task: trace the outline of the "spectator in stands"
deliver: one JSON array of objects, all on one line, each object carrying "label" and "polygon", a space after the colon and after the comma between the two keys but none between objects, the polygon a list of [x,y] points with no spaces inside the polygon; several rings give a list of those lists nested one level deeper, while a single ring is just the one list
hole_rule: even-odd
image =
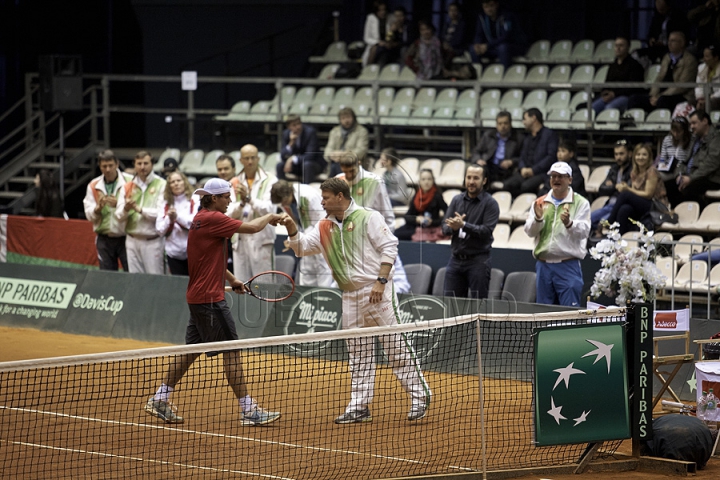
[{"label": "spectator in stands", "polygon": [[398,167],[399,161],[398,154],[394,148],[386,148],[381,151],[380,160],[382,167],[386,169],[382,177],[383,182],[385,186],[392,206],[408,206],[409,196],[407,182],[405,177]]},{"label": "spectator in stands", "polygon": [[601,221],[607,219],[610,215],[619,194],[616,187],[619,184],[625,184],[629,183],[632,166],[630,151],[627,140],[622,139],[616,142],[614,149],[614,157],[615,163],[609,170],[606,178],[600,186],[598,190],[598,196],[607,196],[608,199],[603,207],[591,212],[591,231],[594,232],[593,238],[599,239],[603,237],[600,225]]},{"label": "spectator in stands", "polygon": [[[291,217],[297,228],[301,232],[308,234],[315,229],[319,221],[326,216],[322,204],[321,194],[315,188],[302,184],[291,184],[284,180],[279,180],[272,185],[270,197],[273,204],[279,204],[285,213]],[[296,280],[297,285],[327,287],[335,286],[331,271],[327,263],[318,254],[299,258],[297,269]],[[285,248],[289,249],[288,240],[285,240]]]},{"label": "spectator in stands", "polygon": [[420,80],[443,79],[443,70],[445,66],[445,57],[442,44],[435,34],[435,28],[429,21],[421,20],[418,24],[420,36],[408,49],[405,59],[405,65],[416,73],[416,77]]},{"label": "spectator in stands", "polygon": [[546,195],[538,198],[529,213],[524,228],[526,234],[536,239],[533,255],[536,259],[537,303],[579,307],[584,282],[580,262],[586,256],[586,243],[590,228],[590,205],[587,199],[573,191],[571,187],[572,168],[565,162],[555,162],[547,172],[550,177],[552,191]]},{"label": "spectator in stands", "polygon": [[386,35],[386,43],[385,47],[378,49],[375,61],[381,67],[389,63],[398,63],[401,59],[405,57],[405,52],[410,42],[408,29],[406,21],[407,13],[404,7],[398,5],[394,10],[388,21],[388,27]]},{"label": "spectator in stands", "polygon": [[[703,51],[703,63],[699,66],[696,83],[701,84],[720,83],[720,47],[713,44],[706,47]],[[714,111],[720,109],[720,89],[716,86],[710,88],[710,102],[709,109],[706,103],[704,85],[698,85],[695,89],[695,95],[696,101],[695,106],[697,110]]]},{"label": "spectator in stands", "polygon": [[152,172],[152,156],[147,151],[140,151],[135,156],[134,163],[135,175],[132,180],[124,185],[124,192],[118,199],[115,215],[120,222],[126,222],[126,247],[129,271],[133,273],[147,273],[160,275],[164,273],[164,248],[165,238],[159,235],[156,230],[156,221],[158,213],[157,206],[165,189],[166,181]]},{"label": "spectator in stands", "polygon": [[49,217],[64,218],[65,214],[63,209],[64,201],[60,196],[59,185],[55,175],[48,170],[42,169],[35,175],[34,184],[36,188],[36,199],[35,203],[36,209],[36,215],[40,217]]},{"label": "spectator in stands", "polygon": [[394,222],[395,218],[386,187],[381,178],[373,173],[366,170],[361,166],[357,158],[353,155],[345,155],[340,160],[339,164],[342,172],[336,176],[346,181],[350,186],[350,192],[353,200],[359,206],[376,210],[382,214],[390,231],[394,231]]},{"label": "spectator in stands", "polygon": [[460,12],[459,4],[453,0],[448,6],[448,17],[441,36],[445,51],[452,52],[452,57],[462,56],[466,46],[465,39],[465,22]]},{"label": "spectator in stands", "polygon": [[679,163],[686,161],[690,154],[692,135],[690,131],[689,120],[685,117],[672,117],[669,134],[665,136],[661,144],[660,153],[654,163],[655,166],[664,182],[676,179],[674,172]]},{"label": "spectator in stands", "polygon": [[[627,37],[619,36],[615,40],[614,45],[615,59],[608,69],[606,82],[644,82],[644,78],[645,74],[644,69],[640,63],[629,55],[630,41]],[[596,114],[598,114],[608,108],[618,109],[622,113],[627,109],[630,95],[638,94],[637,89],[625,88],[604,88],[600,93],[599,97],[593,101],[592,107]]]},{"label": "spectator in stands", "polygon": [[216,163],[217,176],[222,179],[229,182],[236,176],[236,166],[234,158],[227,154],[223,154],[217,158]]},{"label": "spectator in stands", "polygon": [[720,0],[707,0],[689,11],[687,17],[690,23],[697,26],[696,31],[695,54],[698,55],[706,48],[716,43],[720,38]]},{"label": "spectator in stands", "polygon": [[492,191],[494,182],[505,182],[515,171],[514,167],[519,159],[523,138],[522,134],[513,130],[511,122],[511,114],[506,111],[500,111],[496,117],[496,129],[487,129],[472,153],[471,161],[486,168],[488,182],[488,189]]},{"label": "spectator in stands", "polygon": [[161,176],[166,179],[168,178],[169,174],[178,171],[179,167],[177,159],[171,158],[166,158],[164,162],[163,168],[161,172]]},{"label": "spectator in stands", "polygon": [[543,185],[547,178],[547,171],[557,158],[558,142],[557,134],[544,126],[542,112],[536,108],[531,108],[523,113],[523,125],[529,134],[524,138],[517,166],[520,169],[504,182],[503,189],[515,196],[521,193],[538,193],[539,187]]},{"label": "spectator in stands", "polygon": [[630,183],[620,183],[615,186],[619,194],[608,219],[609,224],[619,222],[619,233],[637,230],[637,226],[631,220],[641,221],[646,214],[651,211],[653,199],[659,201],[669,206],[665,186],[653,164],[652,144],[648,143],[636,145],[632,157],[632,168],[630,176]]},{"label": "spectator in stands", "polygon": [[186,176],[180,172],[173,172],[168,176],[163,196],[158,206],[158,214],[156,222],[156,231],[165,238],[165,251],[169,270],[172,275],[189,275],[187,255],[187,245],[189,229],[200,205],[200,201],[198,197],[193,198],[192,194],[193,190]]},{"label": "spectator in stands", "polygon": [[[668,46],[668,53],[664,55],[657,78],[657,82],[678,83],[692,83],[697,75],[698,68],[696,58],[685,49],[685,33],[674,31],[669,35]],[[677,104],[684,101],[694,102],[694,92],[693,88],[677,87],[669,87],[662,90],[658,87],[652,87],[649,95],[639,94],[631,96],[628,103],[628,108],[642,108],[648,112],[657,108],[667,109],[672,112]]]},{"label": "spectator in stands", "polygon": [[655,10],[648,30],[647,39],[648,47],[636,51],[635,53],[641,60],[645,59],[646,67],[653,63],[657,63],[668,51],[669,43],[669,37],[672,32],[681,32],[686,35],[689,29],[689,25],[685,13],[673,6],[671,0],[655,0]]},{"label": "spectator in stands", "polygon": [[314,181],[318,175],[324,172],[327,166],[327,162],[319,152],[316,129],[311,126],[302,124],[300,116],[291,114],[286,117],[286,128],[282,135],[282,142],[283,146],[280,152],[282,160],[276,165],[277,179],[286,179],[285,174],[290,173],[301,179],[302,183],[308,184]]},{"label": "spectator in stands", "polygon": [[418,189],[411,202],[405,217],[405,223],[395,231],[395,235],[401,240],[429,241],[433,242],[446,236],[442,231],[442,223],[444,214],[448,207],[435,181],[432,170],[423,168],[419,173]]},{"label": "spectator in stands", "polygon": [[375,63],[378,50],[387,48],[386,36],[389,28],[388,21],[388,8],[387,3],[383,0],[374,0],[372,8],[372,13],[368,14],[365,21],[363,38],[366,48],[362,57],[362,62],[363,66]]},{"label": "spectator in stands", "polygon": [[706,191],[720,189],[720,132],[712,126],[711,120],[706,111],[696,110],[689,117],[691,131],[694,135],[694,141],[689,158],[684,162],[680,162],[676,170],[676,180],[667,182],[666,185],[670,203],[674,206],[682,201],[691,200],[704,204],[704,195]]},{"label": "spectator in stands", "polygon": [[[247,222],[275,212],[276,208],[270,198],[272,185],[276,182],[277,178],[265,172],[259,165],[258,148],[248,143],[240,149],[241,155],[240,161],[244,168],[237,178],[235,189],[236,201],[231,203],[227,210],[227,215],[232,218]],[[233,264],[235,276],[239,278],[248,279],[262,272],[272,270],[273,266],[274,243],[276,234],[273,226],[267,224],[262,231],[254,234],[239,234],[233,245]]]},{"label": "spectator in stands", "polygon": [[119,171],[119,163],[112,150],[104,150],[98,154],[98,165],[102,175],[93,179],[88,185],[83,203],[86,217],[93,225],[94,230],[97,235],[96,244],[100,269],[117,271],[119,260],[124,271],[128,272],[128,265],[126,251],[126,245],[125,223],[118,220],[115,213],[119,197],[123,196],[124,185],[133,178]]},{"label": "spectator in stands", "polygon": [[493,238],[493,231],[499,219],[499,207],[496,200],[483,188],[486,183],[485,168],[476,164],[469,164],[464,178],[466,191],[455,196],[447,209],[444,219],[443,234],[452,236],[451,245],[451,255],[447,265],[444,287],[444,295],[453,295],[457,297],[486,298],[488,293],[489,281],[491,273],[491,259],[490,255]]},{"label": "spectator in stands", "polygon": [[335,127],[330,131],[324,155],[326,161],[331,162],[330,169],[330,176],[337,176],[341,171],[339,163],[340,159],[349,155],[354,157],[360,164],[364,164],[366,155],[368,151],[368,133],[367,129],[358,123],[355,113],[351,107],[346,107],[338,110],[339,125]]},{"label": "spectator in stands", "polygon": [[513,13],[500,8],[500,0],[482,0],[483,13],[479,15],[476,26],[474,40],[470,52],[474,62],[479,63],[483,57],[498,61],[507,68],[511,65],[513,56],[524,55],[527,47],[525,37],[518,19]]},{"label": "spectator in stands", "polygon": [[[586,197],[585,184],[585,180],[579,167],[579,162],[576,156],[577,148],[576,141],[569,139],[564,139],[559,142],[556,159],[560,162],[564,162],[571,166],[572,172],[571,179],[572,177],[571,185],[572,191]],[[551,190],[550,179],[548,178],[541,189],[539,195],[545,195]]]}]

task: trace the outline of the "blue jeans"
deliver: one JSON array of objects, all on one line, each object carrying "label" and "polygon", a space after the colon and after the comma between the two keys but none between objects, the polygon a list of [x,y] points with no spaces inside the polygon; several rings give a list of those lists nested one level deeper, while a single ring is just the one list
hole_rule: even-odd
[{"label": "blue jeans", "polygon": [[580,307],[580,299],[584,283],[580,263],[578,259],[574,259],[559,263],[548,263],[540,261],[536,261],[536,277],[537,287],[536,302],[540,304],[554,304],[575,307]]},{"label": "blue jeans", "polygon": [[472,258],[464,259],[451,255],[447,267],[444,284],[444,295],[457,297],[478,298],[487,298],[491,271],[491,260],[489,254],[481,254]]},{"label": "blue jeans", "polygon": [[595,232],[599,226],[600,222],[604,220],[608,219],[612,211],[613,205],[607,204],[599,209],[591,212],[591,233]]},{"label": "blue jeans", "polygon": [[699,253],[692,256],[692,260],[709,261],[712,266],[720,262],[720,248],[713,248],[710,252],[706,251],[706,252]]},{"label": "blue jeans", "polygon": [[592,107],[596,115],[604,110],[609,108],[613,108],[618,109],[622,114],[628,107],[629,97],[625,96],[619,96],[614,98],[614,99],[607,103],[601,98],[596,99],[592,104]]}]

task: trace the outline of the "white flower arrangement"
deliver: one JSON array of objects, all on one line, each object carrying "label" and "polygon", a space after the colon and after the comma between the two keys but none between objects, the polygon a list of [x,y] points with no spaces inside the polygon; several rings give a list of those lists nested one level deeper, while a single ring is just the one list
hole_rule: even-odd
[{"label": "white flower arrangement", "polygon": [[591,258],[602,261],[601,268],[596,272],[590,293],[593,298],[597,298],[603,294],[610,297],[614,296],[616,305],[623,306],[629,301],[636,302],[650,302],[654,300],[656,289],[664,287],[666,278],[660,271],[653,261],[655,246],[653,238],[653,231],[649,231],[639,222],[634,222],[640,229],[639,235],[637,239],[637,246],[629,247],[627,241],[623,239],[618,230],[619,223],[608,224],[604,222],[607,229],[606,237],[590,250]]}]

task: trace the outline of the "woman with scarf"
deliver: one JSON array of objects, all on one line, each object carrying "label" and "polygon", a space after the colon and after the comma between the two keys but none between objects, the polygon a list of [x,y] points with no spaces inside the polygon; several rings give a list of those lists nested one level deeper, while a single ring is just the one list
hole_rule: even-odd
[{"label": "woman with scarf", "polygon": [[420,37],[409,47],[405,61],[406,65],[416,73],[417,79],[422,80],[427,80],[437,78],[443,78],[443,74],[445,62],[442,44],[435,34],[435,27],[429,22],[422,20],[418,22]]},{"label": "woman with scarf", "polygon": [[442,196],[441,192],[435,184],[435,180],[432,171],[428,169],[420,170],[419,188],[413,199],[405,216],[406,223],[393,232],[399,240],[426,241],[434,242],[446,237],[442,234],[441,227],[444,213],[447,209],[447,205]]},{"label": "woman with scarf", "polygon": [[187,245],[189,229],[200,205],[200,198],[191,196],[193,191],[184,173],[177,171],[169,174],[163,197],[159,202],[156,226],[157,233],[166,237],[165,250],[167,258],[167,265],[172,275],[188,275]]},{"label": "woman with scarf", "polygon": [[341,173],[342,171],[338,162],[344,155],[354,155],[362,166],[366,169],[365,159],[368,149],[368,132],[366,128],[358,124],[354,111],[348,107],[338,110],[339,125],[335,127],[330,131],[324,155],[325,160],[330,164],[330,177],[334,177]]}]

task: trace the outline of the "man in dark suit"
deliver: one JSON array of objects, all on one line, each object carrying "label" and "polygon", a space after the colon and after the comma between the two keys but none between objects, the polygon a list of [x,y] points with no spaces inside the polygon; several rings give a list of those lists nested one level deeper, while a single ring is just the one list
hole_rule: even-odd
[{"label": "man in dark suit", "polygon": [[487,173],[488,188],[492,189],[493,182],[505,182],[515,171],[514,166],[519,160],[522,142],[522,135],[512,129],[511,114],[506,111],[500,111],[496,117],[496,129],[486,131],[472,153],[471,162],[484,166]]},{"label": "man in dark suit", "polygon": [[312,183],[318,175],[325,171],[327,163],[319,151],[317,140],[317,134],[315,128],[303,124],[299,116],[290,114],[286,118],[286,128],[283,133],[283,147],[281,151],[281,160],[276,167],[277,179],[286,179],[286,174],[290,173],[302,179],[302,183]]},{"label": "man in dark suit", "polygon": [[554,131],[544,127],[542,112],[536,108],[531,108],[523,113],[523,125],[529,134],[524,138],[519,159],[517,165],[519,169],[514,175],[504,182],[504,190],[509,191],[514,196],[524,193],[538,193],[539,187],[543,185],[548,177],[547,172],[556,160],[558,147],[558,136]]}]

